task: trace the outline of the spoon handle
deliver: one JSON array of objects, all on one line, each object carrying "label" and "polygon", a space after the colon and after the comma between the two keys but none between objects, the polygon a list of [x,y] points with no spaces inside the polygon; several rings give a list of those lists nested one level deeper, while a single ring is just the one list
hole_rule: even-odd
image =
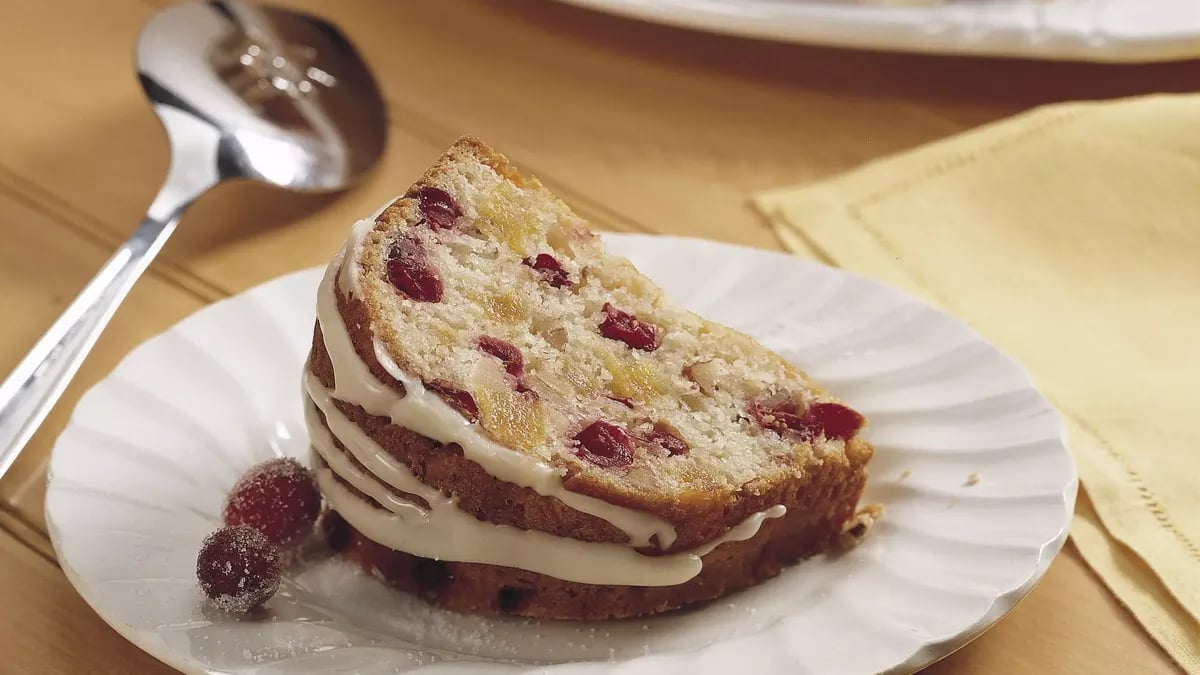
[{"label": "spoon handle", "polygon": [[187,202],[170,207],[162,203],[165,189],[150,210],[150,214],[167,214],[163,216],[148,215],[129,240],[120,247],[0,386],[0,478],[4,475],[60,396],[120,304],[174,229]]}]

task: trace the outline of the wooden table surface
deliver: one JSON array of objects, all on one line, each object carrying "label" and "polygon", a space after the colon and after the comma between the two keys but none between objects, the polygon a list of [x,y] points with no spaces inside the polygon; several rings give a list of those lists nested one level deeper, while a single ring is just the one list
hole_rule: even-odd
[{"label": "wooden table surface", "polygon": [[[117,636],[81,601],[56,566],[43,519],[45,468],[49,451],[78,397],[137,344],[209,303],[287,271],[326,262],[354,219],[403,189],[459,134],[478,134],[533,172],[601,229],[688,234],[767,248],[779,245],[747,205],[747,196],[762,189],[800,184],[1048,102],[1200,89],[1197,65],[1103,66],[902,56],[761,43],[636,23],[538,0],[503,2],[288,1],[330,15],[357,42],[379,76],[390,108],[390,142],[383,164],[365,184],[344,195],[297,197],[250,185],[227,186],[201,200],[118,314],[65,397],[0,486],[0,643],[7,673],[155,673],[169,670]],[[142,23],[163,3],[139,0],[0,1],[0,272],[0,305],[6,323],[0,338],[0,373],[12,367],[141,218],[165,171],[168,148],[132,72],[132,46]],[[1097,580],[1069,543],[1038,587],[1004,621],[978,640],[926,673],[1174,673],[1171,662]]]}]

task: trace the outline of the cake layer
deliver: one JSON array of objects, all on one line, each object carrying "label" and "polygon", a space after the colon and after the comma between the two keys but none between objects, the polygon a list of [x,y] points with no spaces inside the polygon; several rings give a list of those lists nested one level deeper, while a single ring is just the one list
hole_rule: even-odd
[{"label": "cake layer", "polygon": [[705,556],[703,568],[698,575],[683,583],[669,586],[601,585],[574,582],[511,567],[430,559],[391,549],[365,535],[334,510],[328,516],[332,546],[362,566],[365,571],[397,587],[416,594],[435,604],[457,611],[492,614],[504,613],[535,618],[574,620],[604,620],[650,615],[717,598],[777,575],[784,566],[836,546],[853,515],[864,485],[863,476],[841,468],[813,477],[821,486],[807,503],[797,505],[782,518],[765,521],[754,538],[724,544]]},{"label": "cake layer", "polygon": [[782,517],[787,511],[781,504],[751,515],[716,539],[688,551],[665,555],[646,555],[624,544],[590,542],[480,520],[458,508],[455,500],[421,482],[411,471],[393,458],[337,409],[327,391],[309,374],[305,388],[310,397],[305,418],[319,464],[317,481],[330,506],[378,543],[418,555],[460,562],[479,562],[537,572],[557,579],[584,583],[646,586],[673,585],[688,581],[702,570],[701,558],[724,544],[753,538],[765,520]]}]

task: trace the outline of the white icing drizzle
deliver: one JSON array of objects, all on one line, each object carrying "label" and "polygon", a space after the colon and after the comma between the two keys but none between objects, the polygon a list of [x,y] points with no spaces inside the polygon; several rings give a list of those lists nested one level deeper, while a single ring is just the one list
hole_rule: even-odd
[{"label": "white icing drizzle", "polygon": [[[782,517],[787,509],[780,505],[755,513],[714,540],[689,551],[659,556],[646,556],[623,544],[588,542],[479,520],[458,507],[454,499],[426,484],[390,455],[336,408],[329,393],[313,375],[307,373],[304,386],[309,396],[304,409],[313,447],[330,468],[317,471],[318,485],[332,507],[365,536],[385,546],[423,557],[513,567],[577,583],[643,586],[666,586],[684,583],[702,571],[702,557],[723,543],[749,539],[757,533],[765,519]],[[384,507],[378,509],[337,482],[334,473]],[[430,506],[429,510],[399,497],[386,486],[423,498]],[[372,473],[366,474],[349,461],[334,444],[334,435],[348,452]],[[318,409],[325,417],[326,428],[317,415]]]},{"label": "white icing drizzle", "polygon": [[698,556],[705,556],[724,543],[748,540],[756,535],[765,520],[780,518],[786,514],[787,508],[781,504],[776,504],[766,509],[752,514],[738,524],[729,529],[719,537],[690,550],[691,554]]},{"label": "white icing drizzle", "polygon": [[378,341],[373,340],[375,356],[382,367],[405,387],[406,395],[402,396],[374,376],[356,352],[338,306],[334,281],[340,277],[340,286],[344,293],[360,294],[356,257],[362,241],[373,226],[373,218],[356,223],[346,244],[330,264],[318,291],[317,316],[334,372],[334,398],[359,406],[371,414],[390,418],[393,423],[444,444],[458,443],[466,458],[478,464],[496,479],[532,489],[540,495],[556,498],[575,510],[602,518],[630,536],[629,547],[644,547],[656,542],[660,549],[669,548],[676,538],[675,528],[670,522],[652,514],[612,504],[600,499],[567,490],[562,481],[563,471],[535,457],[507,448],[486,436],[477,423],[470,423],[440,398],[426,389],[422,382],[402,371]]}]

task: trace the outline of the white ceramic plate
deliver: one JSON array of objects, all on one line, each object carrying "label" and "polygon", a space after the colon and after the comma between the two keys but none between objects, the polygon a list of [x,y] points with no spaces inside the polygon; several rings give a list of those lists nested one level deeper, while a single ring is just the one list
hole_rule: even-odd
[{"label": "white ceramic plate", "polygon": [[568,3],[664,24],[780,41],[887,50],[1111,62],[1139,62],[1184,59],[1200,56],[1200,4],[1193,0],[924,0],[827,0],[561,0]]},{"label": "white ceramic plate", "polygon": [[702,608],[653,619],[589,624],[481,618],[442,611],[383,586],[338,559],[319,559],[286,578],[265,619],[228,620],[207,610],[193,579],[194,555],[206,533],[216,528],[225,493],[244,469],[272,455],[308,456],[299,385],[302,363],[311,340],[318,269],[291,274],[204,309],[136,349],[81,401],[51,456],[46,511],[50,532],[64,572],[91,606],[120,633],[166,663],[190,673],[425,672],[512,672],[545,665],[554,673],[869,673],[914,670],[949,653],[993,624],[1032,588],[1065,540],[1077,481],[1058,415],[1019,367],[958,321],[894,289],[796,257],[684,238],[614,235],[606,240],[664,286],[677,301],[756,336],[842,395],[871,418],[870,437],[877,447],[867,499],[888,509],[861,546],[839,556],[821,556],[785,571],[779,578]]}]

